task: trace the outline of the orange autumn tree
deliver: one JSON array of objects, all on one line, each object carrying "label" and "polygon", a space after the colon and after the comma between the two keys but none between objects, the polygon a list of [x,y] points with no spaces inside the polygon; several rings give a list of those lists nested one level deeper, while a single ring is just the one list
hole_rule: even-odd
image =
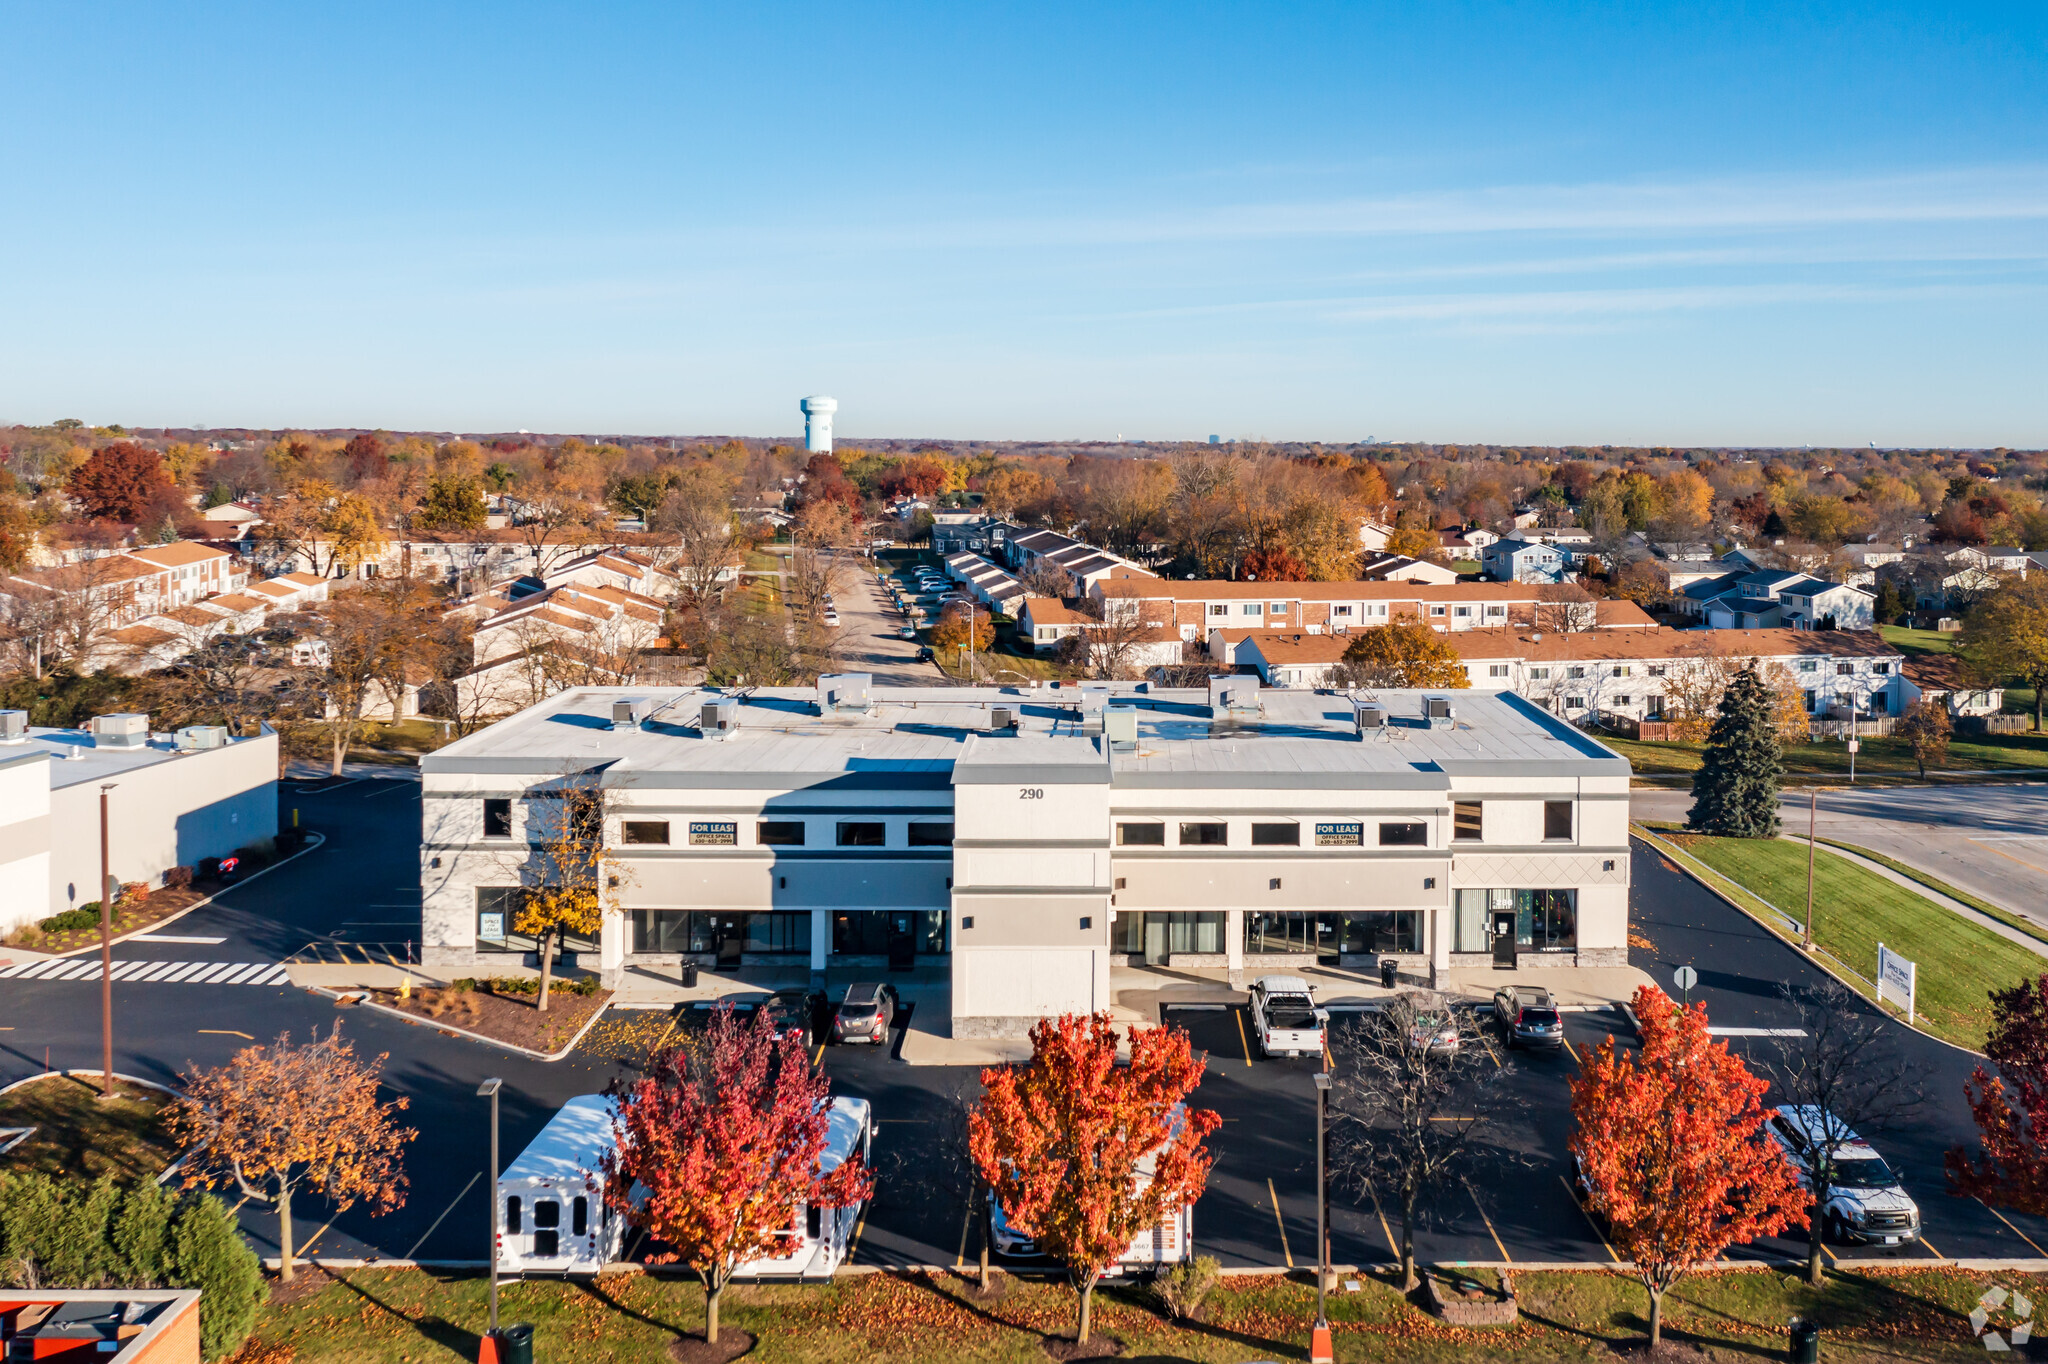
[{"label": "orange autumn tree", "polygon": [[1089,1339],[1093,1289],[1104,1271],[1124,1255],[1134,1240],[1201,1195],[1213,1157],[1202,1144],[1221,1122],[1217,1113],[1184,1106],[1206,1069],[1192,1052],[1187,1032],[1173,1027],[1130,1027],[1128,1065],[1118,1065],[1119,1036],[1107,1013],[1083,1017],[1070,1014],[1039,1021],[1031,1030],[1033,1056],[1028,1063],[983,1070],[984,1094],[969,1119],[969,1152],[1012,1226],[1034,1239],[1046,1254],[1067,1265],[1078,1292],[1077,1343]]},{"label": "orange autumn tree", "polygon": [[683,1263],[696,1272],[707,1290],[706,1341],[717,1343],[721,1294],[740,1265],[772,1248],[804,1204],[841,1208],[868,1198],[873,1181],[858,1152],[830,1171],[819,1168],[829,1129],[830,1079],[810,1066],[801,1039],[793,1029],[777,1041],[769,1011],[756,1011],[749,1023],[739,1023],[727,1003],[715,1010],[703,1047],[670,1049],[652,1058],[642,1079],[615,1082],[610,1091],[618,1105],[614,1148],[603,1155],[606,1203],[670,1249],[647,1257],[649,1264]]},{"label": "orange autumn tree", "polygon": [[393,1117],[410,1103],[404,1096],[380,1103],[377,1077],[387,1053],[366,1064],[357,1060],[351,1044],[340,1039],[339,1025],[297,1047],[282,1033],[273,1045],[243,1047],[225,1066],[181,1075],[183,1094],[170,1108],[167,1121],[174,1138],[192,1150],[184,1169],[187,1188],[230,1177],[244,1195],[275,1206],[280,1220],[280,1280],[293,1279],[292,1197],[301,1187],[325,1197],[338,1214],[362,1201],[379,1214],[401,1206],[407,1183],[402,1167],[403,1148],[418,1132],[397,1126]]},{"label": "orange autumn tree", "polygon": [[1660,1342],[1663,1295],[1687,1274],[1728,1247],[1806,1223],[1806,1202],[1790,1163],[1763,1127],[1768,1114],[1761,1101],[1769,1084],[1708,1035],[1704,1004],[1682,1008],[1653,986],[1642,986],[1632,1000],[1642,1039],[1637,1051],[1619,1051],[1611,1038],[1589,1057],[1571,1084],[1576,1132],[1571,1141],[1595,1211],[1606,1218],[1615,1250],[1630,1263],[1650,1298],[1650,1346]]}]

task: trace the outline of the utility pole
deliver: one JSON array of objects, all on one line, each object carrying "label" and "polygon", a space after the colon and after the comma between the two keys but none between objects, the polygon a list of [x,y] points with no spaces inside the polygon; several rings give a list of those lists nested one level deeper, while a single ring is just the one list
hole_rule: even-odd
[{"label": "utility pole", "polygon": [[114,893],[117,888],[110,873],[109,794],[115,783],[101,783],[100,790],[100,885],[101,932],[103,1064],[102,1099],[112,1099],[114,1092],[113,1049],[113,1021],[111,991],[111,928]]},{"label": "utility pole", "polygon": [[1814,874],[1817,814],[1817,787],[1810,789],[1809,834],[1809,849],[1806,912],[1803,936],[1805,949],[1811,952],[1813,945],[1812,931],[1814,896]]},{"label": "utility pole", "polygon": [[489,1182],[487,1213],[487,1236],[486,1249],[489,1260],[489,1330],[487,1339],[496,1344],[499,1320],[497,1241],[499,1154],[499,1093],[502,1087],[502,1079],[489,1077],[479,1087],[477,1093],[490,1099]]},{"label": "utility pole", "polygon": [[1311,1364],[1334,1364],[1333,1342],[1326,1313],[1326,1294],[1330,1273],[1328,1258],[1326,1172],[1326,1109],[1331,1077],[1327,1071],[1319,1071],[1314,1076],[1317,1105],[1316,1145],[1317,1172],[1317,1312],[1311,1339]]}]

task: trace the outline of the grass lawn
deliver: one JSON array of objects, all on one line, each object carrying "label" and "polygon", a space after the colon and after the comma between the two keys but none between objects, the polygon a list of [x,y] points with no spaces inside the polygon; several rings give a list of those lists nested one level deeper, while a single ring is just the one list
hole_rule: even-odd
[{"label": "grass lawn", "polygon": [[1959,633],[1885,625],[1878,628],[1884,639],[1909,657],[1930,654],[1944,654],[1952,652]]},{"label": "grass lawn", "polygon": [[1825,846],[1835,846],[1857,853],[1917,882],[1974,908],[1981,912],[2044,942],[2048,942],[2048,933],[2038,925],[1980,898],[1920,869],[1898,861],[1874,850],[1849,843],[1823,839],[1818,841]]},{"label": "grass lawn", "polygon": [[0,1128],[36,1127],[35,1135],[0,1158],[0,1172],[33,1172],[91,1180],[108,1172],[125,1179],[156,1176],[176,1158],[176,1148],[161,1128],[161,1110],[170,1099],[158,1091],[118,1082],[113,1102],[100,1103],[98,1079],[53,1074],[0,1096]]},{"label": "grass lawn", "polygon": [[[2025,733],[1953,740],[1947,763],[1934,771],[1983,771],[2038,767],[2048,770],[2048,736]],[[1705,745],[1697,743],[1639,741],[1602,734],[1598,740],[1628,758],[1637,775],[1685,775],[1698,771]],[[1918,777],[1918,768],[1906,741],[1887,737],[1862,738],[1856,762],[1857,776]],[[1788,776],[1848,776],[1849,756],[1842,742],[1787,745],[1783,753]]]},{"label": "grass lawn", "polygon": [[[972,1282],[947,1275],[876,1275],[803,1286],[734,1287],[722,1302],[721,1325],[755,1332],[762,1341],[746,1359],[764,1364],[924,1364],[928,1361],[1044,1364],[1043,1340],[1072,1331],[1073,1295],[1062,1285],[1002,1279],[1003,1291],[986,1305],[967,1297]],[[1729,1361],[1782,1357],[1787,1319],[1797,1314],[1822,1324],[1827,1359],[1958,1360],[1983,1358],[1966,1316],[1993,1276],[1945,1268],[1837,1274],[1817,1292],[1769,1271],[1703,1275],[1683,1282],[1666,1300],[1666,1335],[1702,1346],[1702,1359]],[[1515,1275],[1523,1322],[1495,1331],[1448,1328],[1370,1276],[1328,1300],[1341,1361],[1539,1361],[1612,1359],[1610,1346],[1640,1339],[1647,1307],[1641,1288],[1619,1275],[1596,1271]],[[267,1305],[242,1359],[250,1364],[423,1364],[473,1360],[486,1315],[484,1281],[415,1270],[343,1271],[321,1291]],[[583,1283],[538,1280],[501,1286],[501,1320],[536,1326],[536,1359],[599,1363],[663,1360],[675,1334],[702,1330],[702,1294],[694,1281],[624,1274]],[[1214,1364],[1304,1358],[1315,1293],[1309,1281],[1259,1277],[1228,1279],[1207,1302],[1202,1323],[1169,1323],[1137,1286],[1098,1289],[1095,1327],[1121,1342],[1126,1359]],[[1995,1281],[2039,1299],[2048,1289],[2022,1274],[1999,1274]]]},{"label": "grass lawn", "polygon": [[[1988,992],[2041,974],[2042,957],[1832,853],[1821,850],[1815,858],[1814,935],[1816,943],[1865,977],[1874,977],[1879,941],[1917,962],[1919,968],[1917,1003],[1922,1025],[1940,1037],[1979,1050],[1989,1022]],[[1801,843],[1720,838],[1681,833],[1667,826],[1651,825],[1663,838],[1797,922],[1805,913],[1807,850]]]},{"label": "grass lawn", "polygon": [[[1020,682],[1056,680],[1068,675],[1052,660],[1006,651],[983,651],[975,655],[972,676],[997,685],[1012,685]],[[935,660],[949,678],[965,681],[971,673],[963,665],[959,649],[935,651]]]}]

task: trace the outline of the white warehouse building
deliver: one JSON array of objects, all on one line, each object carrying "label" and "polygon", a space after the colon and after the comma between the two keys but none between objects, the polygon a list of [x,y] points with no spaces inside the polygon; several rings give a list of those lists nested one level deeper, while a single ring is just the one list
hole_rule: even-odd
[{"label": "white warehouse building", "polygon": [[267,729],[257,737],[231,738],[225,729],[198,726],[175,734],[150,732],[147,714],[98,715],[84,730],[29,727],[24,711],[0,710],[0,932],[100,899],[100,793],[107,786],[109,873],[121,882],[140,881],[157,888],[164,870],[273,841],[277,832],[278,739]]},{"label": "white warehouse building", "polygon": [[1045,1014],[1108,1008],[1111,963],[1225,970],[1234,983],[1272,969],[1328,963],[1369,969],[1387,956],[1430,977],[1520,952],[1563,966],[1626,963],[1629,763],[1596,740],[1508,692],[1341,694],[1261,691],[1254,677],[1214,678],[1206,692],[1106,683],[1059,689],[872,688],[864,675],[842,675],[808,689],[586,688],[567,691],[423,758],[423,960],[429,967],[532,963],[534,944],[513,932],[513,910],[539,875],[536,842],[570,781],[601,791],[615,887],[597,940],[572,945],[609,977],[631,964],[874,966],[890,956],[949,954],[955,1036],[1015,1036]]}]

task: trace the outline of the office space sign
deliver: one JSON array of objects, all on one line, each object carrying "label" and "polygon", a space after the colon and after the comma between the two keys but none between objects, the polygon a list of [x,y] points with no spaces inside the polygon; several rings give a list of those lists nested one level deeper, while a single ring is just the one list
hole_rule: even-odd
[{"label": "office space sign", "polygon": [[1362,842],[1362,823],[1357,821],[1344,822],[1318,822],[1315,826],[1315,845],[1320,846],[1360,846]]},{"label": "office space sign", "polygon": [[1910,1024],[1914,1017],[1917,970],[1916,963],[1892,951],[1880,942],[1878,946],[1878,968],[1877,991],[1880,1001],[1889,994],[1895,1003],[1903,1003]]},{"label": "office space sign", "polygon": [[736,844],[736,821],[691,821],[689,825],[689,841],[690,845],[732,846]]}]

